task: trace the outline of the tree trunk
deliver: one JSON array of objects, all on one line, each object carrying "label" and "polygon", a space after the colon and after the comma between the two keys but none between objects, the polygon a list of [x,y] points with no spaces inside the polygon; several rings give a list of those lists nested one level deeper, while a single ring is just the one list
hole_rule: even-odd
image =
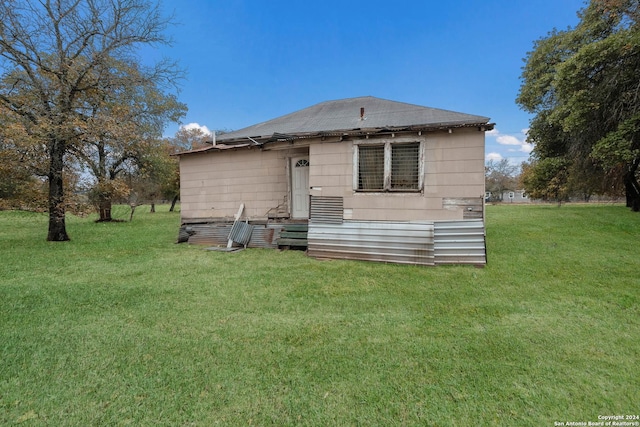
[{"label": "tree trunk", "polygon": [[170,212],[174,212],[174,209],[177,202],[179,198],[179,194],[177,194],[173,197],[172,202],[169,211]]},{"label": "tree trunk", "polygon": [[102,197],[101,195],[99,202],[98,211],[99,209],[99,218],[98,222],[107,222],[112,221],[111,210],[112,212],[112,202],[110,197]]},{"label": "tree trunk", "polygon": [[49,193],[48,197],[49,213],[49,223],[47,241],[66,241],[70,240],[66,230],[63,177],[65,146],[63,141],[53,140],[49,149],[50,161],[48,178],[49,182]]},{"label": "tree trunk", "polygon": [[640,163],[640,159],[637,159],[633,164],[628,172],[624,175],[624,181],[626,196],[626,206],[631,208],[632,211],[636,212],[640,212],[640,185],[637,180],[636,176],[636,172]]},{"label": "tree trunk", "polygon": [[155,204],[156,203],[152,202],[151,203],[150,213],[154,213],[156,212],[155,208]]},{"label": "tree trunk", "polygon": [[640,186],[635,178],[634,174],[629,173],[625,175],[626,202],[626,206],[632,209],[632,211],[636,212],[640,211]]}]

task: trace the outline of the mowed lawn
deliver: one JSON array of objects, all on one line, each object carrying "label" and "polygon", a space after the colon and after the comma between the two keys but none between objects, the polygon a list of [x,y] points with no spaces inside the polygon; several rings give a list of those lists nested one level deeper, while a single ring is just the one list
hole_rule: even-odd
[{"label": "mowed lawn", "polygon": [[0,425],[57,426],[121,425],[147,426],[272,425],[490,426],[550,426],[562,422],[597,422],[599,417],[640,413],[640,216],[621,206],[600,205],[530,206],[487,206],[488,266],[444,266],[432,268],[349,261],[318,261],[300,252],[252,249],[234,253],[209,252],[194,246],[176,244],[179,213],[137,211],[132,222],[94,223],[92,218],[67,217],[71,243],[46,243],[47,215],[21,212],[0,212]]}]

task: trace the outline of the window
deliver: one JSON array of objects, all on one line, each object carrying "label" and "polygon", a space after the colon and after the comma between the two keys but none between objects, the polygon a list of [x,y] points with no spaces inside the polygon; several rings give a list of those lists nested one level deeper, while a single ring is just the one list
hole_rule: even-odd
[{"label": "window", "polygon": [[358,166],[359,174],[358,189],[363,190],[380,190],[384,188],[384,145],[377,145],[375,146],[359,146],[359,161]]},{"label": "window", "polygon": [[415,190],[419,189],[419,143],[413,143],[409,144],[395,144],[391,145],[391,190]]},{"label": "window", "polygon": [[419,191],[421,187],[421,147],[419,142],[412,142],[408,143],[388,143],[377,145],[358,145],[356,150],[358,175],[357,186],[354,181],[354,188],[361,191]]}]

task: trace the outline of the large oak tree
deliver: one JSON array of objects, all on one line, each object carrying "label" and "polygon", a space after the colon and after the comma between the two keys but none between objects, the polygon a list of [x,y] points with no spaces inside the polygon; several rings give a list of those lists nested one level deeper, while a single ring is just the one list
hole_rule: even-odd
[{"label": "large oak tree", "polygon": [[[517,101],[526,110],[534,114],[529,135],[530,140],[535,143],[532,166],[528,171],[530,180],[543,191],[546,184],[550,191],[567,186],[567,190],[578,190],[584,194],[611,192],[624,187],[628,206],[636,211],[640,210],[640,186],[638,182],[640,159],[640,53],[640,2],[636,0],[592,0],[580,13],[580,22],[576,27],[561,31],[555,30],[535,43],[533,51],[528,54],[522,76],[523,83]],[[589,184],[587,178],[598,177]]]},{"label": "large oak tree", "polygon": [[[86,145],[94,142],[99,129],[93,128],[100,121],[93,121],[99,109],[103,118],[111,114],[118,115],[118,100],[122,101],[123,80],[134,87],[139,84],[156,87],[159,93],[180,76],[175,64],[163,61],[151,67],[134,66],[127,68],[121,64],[140,64],[138,50],[141,46],[169,43],[164,31],[171,21],[162,14],[158,2],[147,0],[14,0],[0,2],[0,103],[20,120],[25,132],[39,149],[45,152],[47,163],[49,226],[47,239],[51,241],[64,241],[69,239],[65,224],[64,170],[74,155],[86,152]],[[119,126],[125,127],[130,124],[125,113],[121,113]],[[132,104],[123,103],[124,109],[130,108]]]}]

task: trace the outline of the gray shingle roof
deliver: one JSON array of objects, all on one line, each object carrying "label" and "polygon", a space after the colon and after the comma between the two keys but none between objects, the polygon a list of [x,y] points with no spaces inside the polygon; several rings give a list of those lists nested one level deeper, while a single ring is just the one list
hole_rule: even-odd
[{"label": "gray shingle roof", "polygon": [[[359,129],[393,129],[407,127],[437,127],[488,124],[489,118],[480,116],[421,106],[367,96],[322,102],[307,108],[261,123],[221,135],[217,139],[220,143],[236,141],[250,137],[255,139],[270,137],[275,134],[298,136],[302,134],[306,134],[341,131],[349,131]],[[361,108],[364,108],[364,118],[361,120]]]}]

